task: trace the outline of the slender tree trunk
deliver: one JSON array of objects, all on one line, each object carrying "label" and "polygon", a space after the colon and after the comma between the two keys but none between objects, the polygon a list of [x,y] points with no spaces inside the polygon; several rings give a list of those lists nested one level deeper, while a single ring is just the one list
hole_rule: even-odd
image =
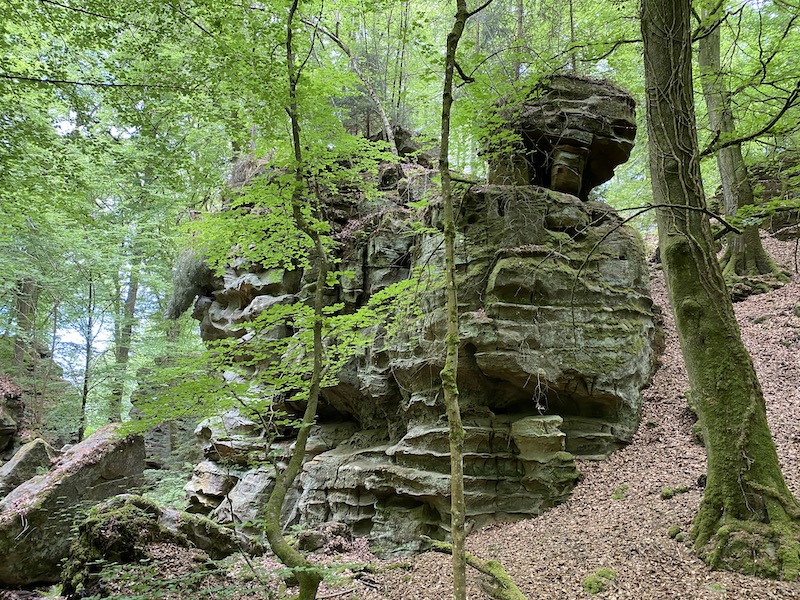
[{"label": "slender tree trunk", "polygon": [[516,26],[516,31],[515,40],[516,49],[514,53],[514,75],[515,81],[519,81],[521,74],[521,62],[522,42],[524,34],[524,5],[523,0],[516,0],[515,8]]},{"label": "slender tree trunk", "polygon": [[575,32],[574,9],[574,0],[569,0],[569,14],[570,36],[570,64],[572,73],[577,73],[576,54],[575,49]]},{"label": "slender tree trunk", "polygon": [[397,97],[394,111],[395,117],[395,122],[399,125],[403,125],[405,121],[405,101],[407,81],[406,76],[408,57],[408,44],[411,3],[407,2],[404,7],[401,24],[402,29],[400,58],[398,66]]},{"label": "slender tree trunk", "polygon": [[48,386],[52,373],[53,367],[56,363],[52,359],[55,355],[59,322],[59,303],[57,299],[53,304],[52,317],[51,340],[49,349],[51,360],[47,361],[46,366],[42,375],[41,394],[39,398],[32,407],[32,415],[31,419],[34,426],[39,426],[43,425],[44,409],[48,401]]},{"label": "slender tree trunk", "polygon": [[84,371],[82,380],[81,397],[81,405],[77,441],[80,442],[84,437],[86,426],[86,410],[90,388],[91,367],[93,351],[94,327],[94,308],[95,300],[94,296],[95,292],[93,276],[90,272],[88,279],[88,290],[87,313],[86,327],[84,333],[85,337],[84,350]]},{"label": "slender tree trunk", "polygon": [[[698,60],[703,92],[712,131],[720,138],[737,137],[730,92],[725,82],[721,66],[721,21],[724,5],[718,5],[715,13],[709,14],[707,10],[703,11],[704,34],[698,42]],[[776,266],[764,249],[760,238],[758,225],[747,226],[742,234],[730,233],[727,237],[727,248],[722,260],[723,274],[745,276],[771,273],[780,275]],[[721,148],[717,153],[717,163],[723,190],[724,211],[727,216],[735,215],[739,208],[754,204],[754,196],[747,169],[742,154],[741,143]]]},{"label": "slender tree trunk", "polygon": [[439,164],[441,179],[444,215],[445,261],[445,271],[447,295],[447,324],[445,365],[441,372],[444,399],[449,426],[450,464],[451,522],[453,581],[453,599],[460,600],[466,599],[465,520],[465,510],[463,468],[463,449],[465,436],[460,413],[457,374],[459,347],[459,320],[455,276],[456,269],[454,253],[456,232],[452,194],[452,183],[449,170],[449,145],[453,82],[457,48],[468,17],[466,0],[457,0],[457,10],[453,27],[447,38],[441,126],[441,142]]},{"label": "slender tree trunk", "polygon": [[16,323],[16,329],[13,347],[13,363],[21,375],[27,369],[29,360],[32,356],[35,337],[35,314],[41,288],[33,279],[23,278],[17,286],[15,311]]},{"label": "slender tree trunk", "polygon": [[324,300],[324,292],[329,267],[327,253],[317,230],[308,223],[303,213],[305,190],[302,149],[297,97],[297,86],[299,71],[296,66],[293,38],[294,19],[300,0],[293,0],[288,17],[286,51],[289,86],[289,105],[286,110],[290,116],[295,163],[295,184],[292,196],[293,214],[298,227],[312,239],[316,250],[319,269],[317,275],[314,299],[313,350],[313,365],[308,399],[292,455],[286,468],[282,471],[276,469],[275,485],[265,508],[265,530],[270,547],[283,564],[295,570],[295,575],[300,585],[298,600],[314,600],[322,578],[320,571],[286,540],[282,532],[280,520],[281,510],[287,494],[302,467],[309,433],[316,417],[321,381],[324,373],[322,333]]},{"label": "slender tree trunk", "polygon": [[121,411],[125,380],[129,363],[135,314],[139,288],[139,276],[141,265],[139,261],[132,265],[126,297],[120,311],[116,316],[119,322],[115,324],[115,377],[109,402],[109,422],[121,422]]},{"label": "slender tree trunk", "polygon": [[707,448],[707,482],[703,500],[691,531],[696,550],[711,566],[794,580],[800,571],[800,509],[784,482],[767,422],[763,394],[750,358],[744,346],[714,250],[709,223],[703,211],[705,204],[699,166],[692,87],[690,23],[690,0],[643,0],[641,19],[644,53],[651,179],[657,215],[662,260],[692,394],[696,403]]}]

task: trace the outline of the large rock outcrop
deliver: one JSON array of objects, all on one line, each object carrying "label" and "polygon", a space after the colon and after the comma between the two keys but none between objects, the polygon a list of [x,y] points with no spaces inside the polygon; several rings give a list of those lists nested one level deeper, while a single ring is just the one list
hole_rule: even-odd
[{"label": "large rock outcrop", "polygon": [[110,425],[101,429],[57,458],[54,465],[48,472],[34,476],[14,489],[0,501],[0,575],[0,586],[21,586],[35,583],[59,581],[59,562],[67,556],[72,536],[72,527],[90,505],[141,484],[144,465],[144,445],[141,436],[120,437],[116,426]]},{"label": "large rock outcrop", "polygon": [[534,86],[522,101],[506,101],[499,112],[500,124],[495,133],[500,142],[489,140],[489,183],[543,186],[587,199],[593,188],[611,179],[616,166],[628,160],[636,134],[635,102],[628,93],[607,82],[566,75],[555,75]]},{"label": "large rock outcrop", "polygon": [[[642,242],[608,204],[581,200],[627,156],[633,139],[633,101],[617,88],[592,82],[579,94],[574,78],[557,79],[547,101],[568,114],[570,142],[588,150],[575,195],[532,184],[530,178],[515,185],[472,186],[459,201],[457,253],[461,344],[458,385],[466,432],[464,464],[467,517],[474,526],[535,515],[566,499],[578,475],[574,458],[602,458],[629,441],[638,426],[642,389],[652,370],[656,327]],[[448,435],[439,376],[444,360],[445,317],[443,288],[436,275],[444,266],[439,203],[433,198],[423,215],[389,202],[365,216],[355,210],[339,229],[343,277],[327,296],[352,312],[380,291],[415,274],[421,277],[416,297],[422,314],[390,336],[378,326],[372,332],[379,341],[339,371],[337,384],[324,389],[317,427],[312,434],[303,473],[284,509],[284,519],[310,526],[327,521],[344,522],[355,535],[368,535],[383,550],[415,550],[421,534],[443,538],[450,523]],[[272,468],[252,467],[248,457],[265,456],[265,440],[257,422],[232,414],[197,427],[209,461],[200,465],[188,487],[196,510],[212,511],[221,521],[253,521],[271,488]],[[242,337],[242,327],[268,306],[306,302],[314,273],[263,269],[241,264],[229,268],[219,289],[199,298],[194,308],[205,340]],[[430,172],[414,167],[397,186],[405,196],[419,196],[431,189]],[[291,439],[275,443],[270,454],[277,463],[290,451]],[[542,129],[537,148],[550,153],[554,137]],[[545,112],[552,121],[552,108],[526,106],[527,113]],[[277,338],[293,333],[276,327],[268,334]],[[593,122],[607,110],[604,124]],[[426,228],[415,227],[421,217]]]}]

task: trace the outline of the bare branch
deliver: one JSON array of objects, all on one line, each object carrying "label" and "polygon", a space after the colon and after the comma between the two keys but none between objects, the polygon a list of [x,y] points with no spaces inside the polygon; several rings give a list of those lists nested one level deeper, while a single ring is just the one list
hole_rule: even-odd
[{"label": "bare branch", "polygon": [[82,86],[104,88],[114,88],[163,89],[185,91],[195,91],[196,88],[188,88],[181,86],[176,86],[160,84],[138,84],[77,81],[61,79],[41,78],[30,77],[9,73],[0,73],[0,78],[14,82],[27,83],[35,85],[65,85]]},{"label": "bare branch", "polygon": [[800,99],[800,80],[798,80],[793,91],[789,94],[780,110],[761,128],[749,134],[727,140],[723,142],[719,142],[719,130],[715,135],[713,139],[699,155],[700,159],[706,157],[724,148],[740,144],[757,138],[769,132],[779,121],[788,110],[797,104]]},{"label": "bare branch", "polygon": [[477,14],[486,8],[491,4],[493,0],[488,0],[471,12],[467,12],[467,19]]},{"label": "bare branch", "polygon": [[464,83],[472,83],[476,80],[464,72],[459,63],[456,60],[453,65]]}]

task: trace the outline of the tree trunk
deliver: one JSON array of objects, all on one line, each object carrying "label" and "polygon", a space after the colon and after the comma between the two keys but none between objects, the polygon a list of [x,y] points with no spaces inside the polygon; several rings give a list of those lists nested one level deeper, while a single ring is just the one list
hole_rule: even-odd
[{"label": "tree trunk", "polygon": [[35,314],[41,288],[33,279],[23,278],[17,286],[15,311],[16,321],[16,329],[13,346],[13,363],[21,375],[28,367],[28,362],[32,358],[35,339]]},{"label": "tree trunk", "polygon": [[118,321],[115,325],[114,351],[116,364],[114,378],[109,401],[109,422],[121,422],[121,410],[126,376],[129,362],[136,306],[139,287],[139,272],[142,264],[138,262],[132,265],[127,292],[122,308],[115,316]]},{"label": "tree trunk", "polygon": [[86,410],[90,388],[91,367],[93,351],[93,337],[94,321],[93,316],[95,299],[94,298],[94,282],[91,272],[88,278],[88,290],[87,313],[86,327],[84,333],[85,338],[84,349],[84,371],[81,392],[81,408],[79,418],[79,425],[78,429],[77,442],[82,441],[85,433],[86,425]]},{"label": "tree trunk", "polygon": [[707,448],[707,482],[704,497],[691,533],[697,550],[710,566],[795,580],[800,569],[800,509],[784,482],[766,418],[764,397],[751,360],[744,346],[714,250],[709,223],[703,212],[705,204],[699,166],[692,88],[690,24],[690,0],[643,0],[641,17],[644,51],[651,178],[657,215],[662,260],[692,394],[696,403]]},{"label": "tree trunk", "polygon": [[521,61],[523,41],[524,31],[524,7],[523,0],[516,0],[515,7],[516,28],[515,39],[515,43],[516,47],[513,56],[514,78],[515,82],[520,80],[522,73],[522,66]]},{"label": "tree trunk", "polygon": [[295,162],[294,169],[295,180],[292,198],[293,215],[299,229],[311,238],[314,244],[319,262],[314,299],[315,317],[313,327],[313,363],[308,400],[289,463],[283,471],[276,469],[275,484],[264,511],[265,532],[271,549],[284,565],[293,569],[300,586],[298,600],[314,600],[322,578],[320,571],[286,540],[282,532],[280,519],[282,506],[289,491],[303,464],[308,437],[316,416],[323,371],[323,343],[322,336],[324,293],[329,265],[326,251],[318,231],[307,222],[302,206],[305,186],[302,169],[303,161],[297,98],[297,84],[300,72],[295,65],[295,56],[293,44],[293,24],[300,0],[293,0],[288,16],[286,50],[289,90],[289,104],[286,110],[290,118]]},{"label": "tree trunk", "polygon": [[53,305],[52,314],[52,320],[51,337],[49,351],[51,359],[45,363],[45,367],[41,375],[41,384],[40,393],[36,394],[37,398],[31,407],[31,422],[35,429],[42,426],[44,422],[45,408],[48,403],[48,386],[51,380],[53,368],[56,364],[54,358],[58,339],[59,319],[59,301],[55,300]]},{"label": "tree trunk", "polygon": [[[704,33],[698,42],[698,62],[705,101],[712,131],[717,138],[736,138],[736,131],[730,92],[725,83],[721,67],[721,17],[724,6],[720,5],[714,14],[703,11]],[[727,247],[722,260],[723,272],[726,276],[750,276],[770,273],[782,277],[774,263],[762,246],[757,224],[745,228],[742,234],[730,233],[727,237]],[[717,153],[717,163],[723,191],[724,214],[734,216],[739,208],[754,204],[754,196],[747,169],[742,154],[741,143],[721,148]]]},{"label": "tree trunk", "polygon": [[447,324],[445,365],[441,372],[444,399],[449,426],[450,464],[451,524],[453,579],[453,599],[458,600],[466,599],[465,520],[465,510],[463,468],[463,449],[465,436],[460,413],[457,374],[459,342],[459,320],[455,276],[455,237],[456,233],[452,192],[452,183],[449,170],[449,140],[453,82],[457,47],[468,17],[466,0],[457,0],[457,11],[453,28],[447,38],[445,66],[445,78],[442,98],[441,139],[439,166],[442,190],[444,221],[445,255],[445,271],[447,295]]},{"label": "tree trunk", "polygon": [[570,34],[570,64],[572,74],[577,74],[577,62],[575,46],[575,31],[574,8],[574,0],[569,0],[569,12]]}]

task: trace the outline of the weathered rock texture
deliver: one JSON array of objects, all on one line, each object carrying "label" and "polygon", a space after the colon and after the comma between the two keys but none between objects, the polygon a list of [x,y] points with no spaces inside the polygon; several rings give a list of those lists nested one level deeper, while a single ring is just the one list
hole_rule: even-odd
[{"label": "weathered rock texture", "polygon": [[[651,374],[655,328],[643,247],[638,234],[624,225],[611,206],[533,185],[489,185],[466,190],[459,206],[457,251],[461,346],[458,384],[466,432],[464,466],[468,518],[474,526],[538,514],[567,497],[577,476],[575,457],[602,458],[630,440],[639,422],[640,391]],[[390,202],[366,217],[343,219],[340,229],[342,269],[350,273],[328,295],[352,311],[378,292],[414,273],[421,274],[418,299],[423,314],[392,337],[378,329],[378,343],[339,372],[337,385],[323,390],[323,403],[295,496],[286,501],[284,519],[311,526],[326,521],[344,522],[355,535],[368,535],[383,549],[415,549],[421,534],[445,538],[450,519],[448,435],[439,377],[444,357],[445,320],[443,287],[436,277],[444,264],[439,205],[434,199],[422,217],[429,228],[415,235],[413,222],[421,217]],[[249,521],[256,517],[271,488],[272,467],[249,468],[249,459],[266,456],[265,441],[256,422],[231,414],[198,427],[209,460],[199,466],[188,486],[195,510],[212,511],[222,521]],[[610,176],[612,165],[625,159],[632,143],[632,99],[612,87],[589,82],[591,94],[579,103],[572,79],[558,79],[550,103],[562,107],[568,99],[570,141],[589,150],[580,193]],[[250,268],[240,265],[225,274],[223,287],[197,300],[195,314],[206,340],[242,336],[242,325],[270,305],[304,302],[314,274]],[[397,187],[411,197],[430,189],[430,173],[415,169]],[[289,439],[271,448],[278,463],[291,450]],[[601,110],[609,111],[602,124],[593,125]],[[537,125],[546,144],[553,144],[550,134]],[[269,335],[286,336],[291,332],[275,329]],[[545,111],[542,104],[528,112]]]},{"label": "weathered rock texture", "polygon": [[40,582],[56,582],[59,577],[59,563],[67,554],[72,537],[72,527],[83,511],[95,502],[126,491],[140,484],[144,465],[144,443],[140,436],[120,437],[112,424],[101,429],[57,458],[53,467],[49,472],[37,475],[18,486],[0,501],[0,580],[0,585],[27,585]]},{"label": "weathered rock texture", "polygon": [[772,155],[749,169],[752,185],[758,203],[763,204],[772,201],[779,200],[784,202],[786,206],[781,210],[777,211],[760,225],[777,236],[778,239],[800,239],[800,209],[798,205],[800,194],[797,190],[800,185],[800,153],[791,151],[783,151]]},{"label": "weathered rock texture", "polygon": [[615,167],[629,159],[636,132],[635,103],[629,94],[607,82],[562,75],[556,75],[535,86],[521,102],[509,101],[502,106],[499,115],[501,123],[496,132],[498,139],[489,143],[489,182],[497,184],[539,185],[588,199],[589,191],[612,178]]},{"label": "weathered rock texture", "polygon": [[19,448],[12,458],[0,468],[0,499],[18,486],[39,474],[49,470],[58,453],[44,439],[38,438]]},{"label": "weathered rock texture", "polygon": [[125,494],[108,499],[91,509],[85,521],[80,524],[77,535],[70,548],[68,559],[62,575],[62,593],[66,598],[75,599],[96,595],[100,597],[107,596],[107,580],[114,577],[113,571],[103,574],[101,569],[109,563],[121,565],[140,563],[152,558],[149,552],[149,545],[169,543],[182,547],[198,548],[213,559],[220,559],[240,551],[259,553],[262,549],[248,544],[246,540],[240,540],[233,529],[222,527],[206,518],[167,508],[161,508],[152,502],[140,496]]},{"label": "weathered rock texture", "polygon": [[21,389],[5,376],[0,376],[0,460],[7,453],[13,452],[14,443],[23,419],[24,406],[22,400],[22,393]]}]

